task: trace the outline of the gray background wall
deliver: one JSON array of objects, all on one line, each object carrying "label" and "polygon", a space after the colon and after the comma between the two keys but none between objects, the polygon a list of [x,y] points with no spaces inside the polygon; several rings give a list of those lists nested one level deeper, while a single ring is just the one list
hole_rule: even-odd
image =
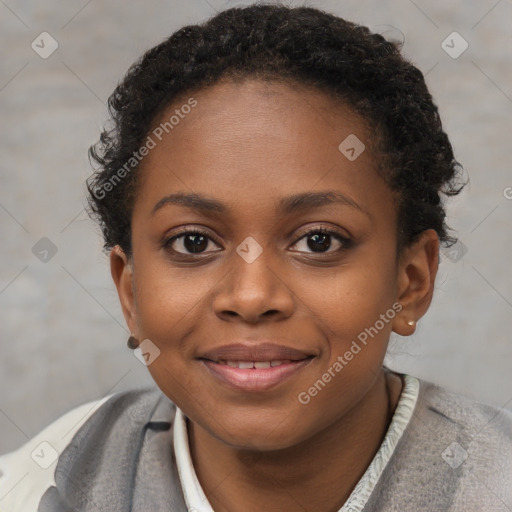
[{"label": "gray background wall", "polygon": [[[106,99],[130,64],[143,52],[184,25],[205,20],[220,9],[252,3],[210,0],[123,2],[94,0],[37,2],[2,0],[0,4],[1,65],[0,70],[0,230],[0,453],[14,449],[70,408],[113,392],[152,382],[145,368],[125,346],[127,333],[97,229],[85,214],[84,180],[91,172],[85,151],[96,140],[106,115]],[[510,270],[512,202],[511,144],[512,92],[512,0],[470,2],[437,0],[317,1],[305,3],[369,26],[373,31],[404,33],[404,52],[424,73],[460,162],[464,164],[471,181],[463,194],[450,203],[448,221],[462,240],[458,252],[443,256],[433,304],[413,337],[393,339],[388,363],[391,367],[441,384],[454,390],[512,410],[512,274]],[[450,57],[440,44],[455,30],[470,44],[459,58]],[[58,49],[45,60],[30,47],[44,30],[58,42]],[[447,41],[456,51],[461,45]]]}]

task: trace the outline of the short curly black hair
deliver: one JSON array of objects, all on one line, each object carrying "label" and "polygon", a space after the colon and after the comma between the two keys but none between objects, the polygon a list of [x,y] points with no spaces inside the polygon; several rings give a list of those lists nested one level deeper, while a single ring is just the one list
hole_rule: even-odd
[{"label": "short curly black hair", "polygon": [[378,151],[379,172],[398,197],[398,251],[414,242],[420,233],[431,228],[436,231],[442,244],[450,246],[457,240],[448,235],[441,193],[450,196],[458,194],[466,184],[458,182],[463,170],[455,159],[451,145],[421,71],[400,54],[401,45],[372,32],[365,27],[312,7],[291,7],[260,2],[249,6],[224,10],[202,24],[185,26],[143,55],[128,71],[108,100],[112,126],[105,128],[98,142],[89,148],[89,158],[100,166],[87,181],[89,214],[99,222],[104,236],[104,249],[109,250],[117,244],[131,256],[131,213],[136,192],[138,160],[134,159],[152,124],[162,111],[178,98],[226,79],[258,78],[312,86],[347,104],[362,116],[374,136],[370,146]]}]

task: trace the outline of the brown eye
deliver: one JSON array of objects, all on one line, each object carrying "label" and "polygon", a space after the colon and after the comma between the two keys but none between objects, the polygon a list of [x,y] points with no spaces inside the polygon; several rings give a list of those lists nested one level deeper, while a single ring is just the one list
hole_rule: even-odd
[{"label": "brown eye", "polygon": [[205,252],[209,245],[209,243],[213,241],[208,234],[200,231],[189,230],[172,237],[165,242],[164,246],[179,254],[200,254]]},{"label": "brown eye", "polygon": [[[297,249],[301,252],[325,253],[329,252],[330,253],[338,251],[349,247],[350,240],[342,236],[338,233],[330,230],[316,228],[316,229],[311,230],[301,237],[292,247],[302,244],[303,249]],[[329,251],[333,246],[334,250]]]}]

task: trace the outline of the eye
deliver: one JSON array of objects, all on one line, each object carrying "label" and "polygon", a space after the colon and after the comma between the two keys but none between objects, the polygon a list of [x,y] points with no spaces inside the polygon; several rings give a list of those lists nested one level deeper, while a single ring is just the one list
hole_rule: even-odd
[{"label": "eye", "polygon": [[187,255],[204,253],[206,249],[213,240],[209,234],[196,228],[195,230],[185,230],[178,234],[171,237],[164,242],[164,247],[170,249],[175,253]]},{"label": "eye", "polygon": [[[328,252],[333,253],[346,249],[350,246],[351,240],[334,231],[323,228],[315,228],[305,233],[298,241],[294,243],[292,247],[302,244],[311,251],[299,250],[299,252],[328,253]],[[334,250],[329,251],[333,246]],[[333,244],[333,238],[335,239],[335,243]]]},{"label": "eye", "polygon": [[[299,248],[297,252],[310,252],[319,254],[330,253],[334,253],[349,248],[351,240],[343,236],[339,232],[320,227],[308,231],[298,240],[291,247],[300,246],[301,242],[305,248]],[[211,243],[218,245],[207,232],[197,229],[187,229],[167,239],[163,243],[163,247],[172,251],[173,253],[185,255],[204,254],[218,251],[207,250]]]}]

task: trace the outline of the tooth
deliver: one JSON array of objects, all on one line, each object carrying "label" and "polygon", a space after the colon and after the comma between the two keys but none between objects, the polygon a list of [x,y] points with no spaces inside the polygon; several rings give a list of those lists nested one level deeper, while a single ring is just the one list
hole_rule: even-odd
[{"label": "tooth", "polygon": [[259,362],[255,362],[254,364],[255,368],[268,368],[271,366],[271,362],[269,361],[263,361]]},{"label": "tooth", "polygon": [[242,369],[246,369],[253,368],[254,363],[250,361],[249,362],[243,361],[239,361],[238,363],[238,367]]},{"label": "tooth", "polygon": [[278,360],[274,360],[276,361],[271,361],[270,364],[271,367],[274,367],[279,365],[282,364],[282,361]]},{"label": "tooth", "polygon": [[236,362],[232,361],[226,361],[226,364],[232,367],[238,367],[238,364]]}]

